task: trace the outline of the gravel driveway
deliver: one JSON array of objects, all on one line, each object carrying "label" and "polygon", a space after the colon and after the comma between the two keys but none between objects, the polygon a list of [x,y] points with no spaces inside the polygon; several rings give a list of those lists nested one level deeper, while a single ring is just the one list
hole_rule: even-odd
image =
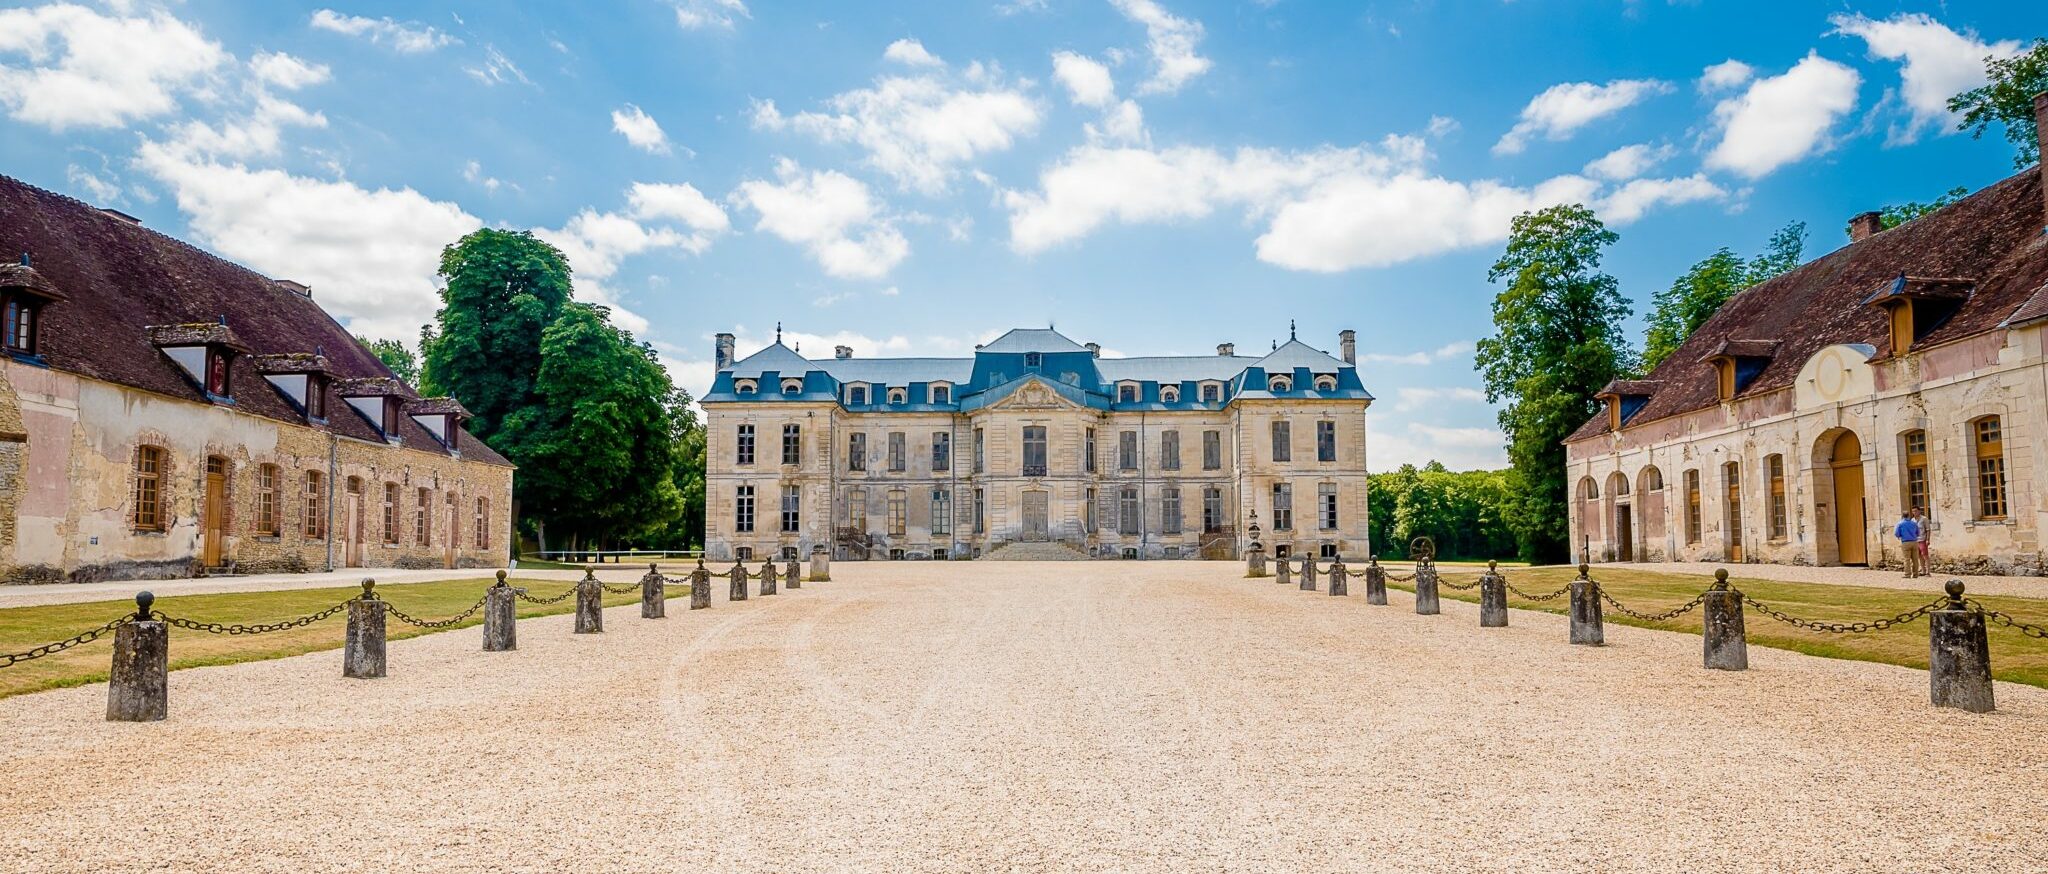
[{"label": "gravel driveway", "polygon": [[523,621],[517,653],[480,653],[478,628],[393,643],[388,679],[344,681],[337,652],[171,674],[172,720],[148,725],[102,723],[104,685],[0,700],[0,870],[69,871],[1186,871],[2040,871],[2048,862],[2048,690],[2000,684],[1998,714],[1979,716],[1928,707],[1924,672],[1756,649],[1746,674],[1702,671],[1696,637],[1610,626],[1606,649],[1566,646],[1563,617],[1514,611],[1511,629],[1477,629],[1475,606],[1446,600],[1444,616],[1416,617],[1402,592],[1388,608],[1241,579],[1234,563],[837,564],[833,581],[742,603],[692,613],[673,600],[668,620],[642,621],[633,607],[610,610],[605,635],[571,636],[568,615]]}]

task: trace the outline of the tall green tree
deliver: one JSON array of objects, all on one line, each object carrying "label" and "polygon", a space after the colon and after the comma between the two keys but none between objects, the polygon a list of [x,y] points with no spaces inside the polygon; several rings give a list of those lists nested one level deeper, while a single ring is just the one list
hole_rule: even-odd
[{"label": "tall green tree", "polygon": [[563,253],[529,232],[485,228],[474,232],[444,249],[439,272],[445,283],[435,325],[422,338],[424,392],[456,395],[474,416],[469,425],[472,433],[495,446],[494,437],[511,414],[538,402],[535,385],[543,333],[571,302],[571,269]]},{"label": "tall green tree", "polygon": [[2014,167],[2020,170],[2042,160],[2032,100],[2035,95],[2048,90],[2048,39],[2036,39],[2029,50],[2008,59],[1986,58],[1987,85],[1953,96],[1948,103],[1949,112],[1961,114],[1958,130],[1969,130],[1974,138],[1980,138],[1994,125],[2002,125],[2005,138],[2015,146]]},{"label": "tall green tree", "polygon": [[1959,186],[1949,190],[1942,195],[1927,203],[1915,202],[1887,205],[1880,211],[1880,228],[1887,230],[1934,212],[1960,201],[1969,194],[1968,188]]},{"label": "tall green tree", "polygon": [[1451,471],[1434,460],[1420,468],[1408,465],[1374,476],[1368,495],[1370,514],[1369,535],[1379,558],[1407,559],[1413,539],[1426,536],[1434,542],[1438,556],[1447,559],[1480,559],[1509,557],[1518,551],[1517,542],[1503,519],[1508,498],[1506,471]]},{"label": "tall green tree", "polygon": [[1807,231],[1804,222],[1790,222],[1774,233],[1762,252],[1746,262],[1725,246],[1690,268],[1669,287],[1653,296],[1640,367],[1643,374],[1655,368],[1737,293],[1796,267],[1802,260]]},{"label": "tall green tree", "polygon": [[1578,204],[1555,206],[1514,218],[1505,252],[1488,273],[1489,282],[1506,284],[1492,305],[1496,334],[1478,343],[1477,360],[1490,401],[1504,404],[1499,416],[1514,473],[1509,478],[1505,521],[1515,535],[1521,556],[1530,561],[1560,561],[1569,555],[1564,438],[1596,413],[1595,392],[1634,364],[1619,324],[1631,311],[1614,278],[1599,270],[1604,250],[1618,239],[1587,207]]},{"label": "tall green tree", "polygon": [[418,361],[413,351],[401,341],[385,339],[372,340],[359,335],[355,338],[396,375],[410,385],[418,386],[420,373]]}]

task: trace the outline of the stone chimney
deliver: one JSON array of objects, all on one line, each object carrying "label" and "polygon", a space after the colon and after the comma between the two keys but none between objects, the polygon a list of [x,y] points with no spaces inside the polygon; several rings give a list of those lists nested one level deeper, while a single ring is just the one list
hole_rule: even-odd
[{"label": "stone chimney", "polygon": [[[2040,181],[2043,189],[2044,212],[2048,212],[2048,91],[2034,95],[2033,102],[2034,117],[2037,129],[2037,142],[2040,159],[2037,169],[2041,177]],[[2048,233],[2048,215],[2044,215],[2044,233]]]},{"label": "stone chimney", "polygon": [[1882,213],[1874,211],[1859,214],[1851,218],[1847,228],[1852,244],[1868,238],[1879,232],[1882,228]]},{"label": "stone chimney", "polygon": [[1234,344],[1230,343],[1222,343],[1217,346],[1217,356],[1228,357],[1234,355]]},{"label": "stone chimney", "polygon": [[1356,364],[1356,332],[1350,329],[1340,330],[1340,347],[1342,359],[1346,364]]},{"label": "stone chimney", "polygon": [[1090,342],[1083,345],[1089,351],[1092,357],[1100,358],[1101,352],[1101,347],[1099,343]]},{"label": "stone chimney", "polygon": [[854,356],[852,347],[844,345],[839,345],[834,347],[834,355],[835,359],[850,359]]},{"label": "stone chimney", "polygon": [[720,333],[715,336],[715,369],[721,370],[731,367],[734,363],[735,335],[728,333]]}]

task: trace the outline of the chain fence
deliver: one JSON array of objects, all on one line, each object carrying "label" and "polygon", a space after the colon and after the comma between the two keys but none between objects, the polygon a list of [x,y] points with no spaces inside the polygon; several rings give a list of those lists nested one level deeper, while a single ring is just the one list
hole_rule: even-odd
[{"label": "chain fence", "polygon": [[2038,639],[2048,639],[2048,627],[2026,623],[2018,620],[2008,614],[1989,608],[1973,599],[1965,599],[1968,605],[1982,614],[1992,623],[2012,629],[2023,635]]},{"label": "chain fence", "polygon": [[61,641],[41,645],[19,653],[0,654],[0,668],[8,667],[18,663],[30,661],[54,654],[95,640],[113,630],[137,620],[135,614],[129,613],[102,626],[83,632]]},{"label": "chain fence", "polygon": [[489,597],[487,593],[470,607],[450,618],[439,620],[423,620],[409,614],[387,601],[385,608],[387,614],[407,624],[422,628],[436,629],[453,627],[474,615],[487,603]]},{"label": "chain fence", "polygon": [[1834,634],[1850,634],[1884,630],[1896,625],[1909,623],[1950,604],[1950,599],[1946,597],[1939,598],[1921,607],[1898,614],[1892,617],[1868,621],[1846,622],[1803,619],[1788,615],[1746,595],[1742,598],[1746,605],[1774,619],[1804,630]]},{"label": "chain fence", "polygon": [[292,619],[271,623],[248,624],[212,622],[201,622],[156,612],[150,614],[150,618],[166,622],[175,627],[215,634],[236,635],[248,635],[263,634],[303,627],[325,620],[344,610],[359,598],[350,598],[325,609]]},{"label": "chain fence", "polygon": [[1567,595],[1570,590],[1569,585],[1550,593],[1541,595],[1529,593],[1514,585],[1503,576],[1504,584],[1507,591],[1526,600],[1534,602],[1547,602]]},{"label": "chain fence", "polygon": [[1636,611],[1622,604],[1607,593],[1604,587],[1599,587],[1596,582],[1595,588],[1600,598],[1618,613],[1646,622],[1657,623],[1674,619],[1702,606],[1705,599],[1705,592],[1695,597],[1690,601],[1670,610],[1655,614]]}]

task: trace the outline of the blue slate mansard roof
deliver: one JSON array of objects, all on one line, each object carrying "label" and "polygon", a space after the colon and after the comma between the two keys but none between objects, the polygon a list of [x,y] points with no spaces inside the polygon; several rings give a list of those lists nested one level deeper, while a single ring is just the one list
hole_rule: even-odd
[{"label": "blue slate mansard roof", "polygon": [[[857,358],[808,359],[778,341],[719,370],[702,403],[833,402],[851,410],[869,412],[968,411],[994,405],[1033,379],[1051,386],[1058,395],[1078,405],[1107,410],[1216,410],[1238,399],[1320,399],[1373,400],[1361,383],[1355,366],[1293,338],[1261,357],[1235,355],[1104,358],[1052,329],[1019,329],[977,348],[973,357]],[[1120,400],[1119,386],[1136,383],[1136,401]],[[1218,385],[1215,401],[1202,401],[1203,384]],[[865,403],[854,404],[853,385],[866,386]],[[905,389],[903,403],[890,403],[890,389]],[[934,386],[949,387],[943,401],[932,393]],[[1275,376],[1288,378],[1278,391],[1272,383]],[[1165,400],[1166,387],[1179,392],[1175,400]]]}]

